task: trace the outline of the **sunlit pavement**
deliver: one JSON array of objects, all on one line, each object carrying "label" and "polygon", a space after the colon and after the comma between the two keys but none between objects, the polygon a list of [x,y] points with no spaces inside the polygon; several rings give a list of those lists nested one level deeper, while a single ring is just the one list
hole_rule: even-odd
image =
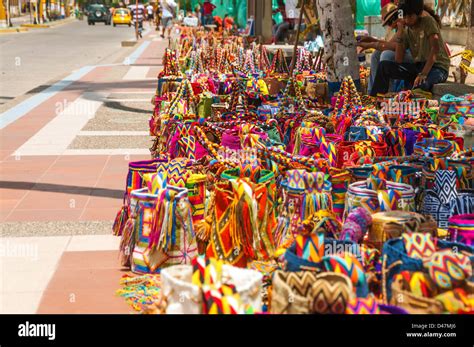
[{"label": "sunlit pavement", "polygon": [[[6,103],[0,118],[0,157],[1,161],[0,184],[0,313],[126,313],[131,311],[123,300],[115,296],[123,270],[119,267],[117,248],[120,240],[111,235],[112,222],[121,205],[128,162],[148,158],[151,138],[148,134],[148,119],[152,111],[151,99],[154,94],[162,56],[167,43],[154,30],[148,32],[136,47],[109,49],[107,61],[89,61],[38,92],[20,96]],[[58,67],[58,75],[63,75],[62,68]]]}]

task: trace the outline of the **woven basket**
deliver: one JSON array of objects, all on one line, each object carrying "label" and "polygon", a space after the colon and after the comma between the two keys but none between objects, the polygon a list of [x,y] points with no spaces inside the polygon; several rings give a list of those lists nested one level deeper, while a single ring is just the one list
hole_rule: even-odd
[{"label": "woven basket", "polygon": [[444,308],[441,302],[437,300],[430,298],[423,297],[415,295],[410,292],[403,290],[401,283],[394,281],[391,288],[392,293],[392,297],[389,304],[395,305],[404,309],[412,314],[440,314],[444,312]]},{"label": "woven basket", "polygon": [[[201,289],[196,285],[192,284],[193,267],[190,265],[179,265],[164,269],[161,272],[162,289],[168,304],[166,311],[169,314],[202,314],[203,300]],[[262,275],[258,272],[253,270],[237,268],[229,265],[223,264],[223,282],[234,284],[241,298],[243,305],[249,305],[255,308],[259,308],[262,306],[261,295]]]},{"label": "woven basket", "polygon": [[[409,257],[406,251],[402,238],[395,238],[389,240],[384,243],[382,255],[383,259],[383,277],[384,295],[386,302],[390,302],[392,299],[392,291],[391,293],[393,278],[395,275],[403,271],[426,271],[421,259]],[[461,243],[445,241],[438,239],[436,244],[438,250],[449,249],[468,254],[472,265],[474,262],[474,248]]]},{"label": "woven basket", "polygon": [[474,246],[474,213],[469,214],[457,215],[450,218],[448,224],[449,230],[448,228],[449,237],[451,241],[463,243],[470,246]]},{"label": "woven basket", "polygon": [[271,302],[271,313],[276,314],[291,314],[332,313],[341,314],[345,312],[345,308],[348,302],[353,296],[353,290],[351,281],[347,276],[332,272],[327,272],[318,274],[311,271],[288,272],[277,270],[273,277],[273,284]]},{"label": "woven basket", "polygon": [[[345,215],[346,215],[353,209],[360,206],[366,208],[372,213],[380,212],[381,210],[377,192],[367,188],[367,181],[358,181],[360,182],[355,182],[350,185],[346,194]],[[413,187],[406,184],[387,181],[386,184],[387,189],[392,189],[401,193],[401,197],[398,203],[398,210],[409,211],[415,211],[415,193]]]},{"label": "woven basket", "polygon": [[[372,224],[369,230],[367,242],[380,250],[386,241],[393,238],[400,237],[402,233],[406,231],[419,232],[428,232],[434,236],[437,236],[437,225],[435,221],[420,214],[412,212],[400,211],[390,211],[386,212],[379,212],[373,215],[372,216]],[[417,219],[421,223],[417,224],[413,223],[413,219]],[[388,227],[390,223],[397,223],[392,228]],[[416,230],[411,230],[413,228]]]}]

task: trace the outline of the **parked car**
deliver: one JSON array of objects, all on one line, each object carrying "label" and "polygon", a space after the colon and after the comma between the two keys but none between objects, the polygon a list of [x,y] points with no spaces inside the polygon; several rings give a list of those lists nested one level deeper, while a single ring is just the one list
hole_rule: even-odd
[{"label": "parked car", "polygon": [[88,24],[91,25],[95,25],[96,22],[102,22],[106,24],[104,25],[110,25],[111,23],[111,16],[110,12],[107,8],[107,7],[102,4],[92,4],[87,7],[87,12]]},{"label": "parked car", "polygon": [[113,11],[112,22],[114,27],[118,24],[122,24],[126,25],[131,26],[132,22],[131,11],[128,9],[122,8],[118,8]]}]

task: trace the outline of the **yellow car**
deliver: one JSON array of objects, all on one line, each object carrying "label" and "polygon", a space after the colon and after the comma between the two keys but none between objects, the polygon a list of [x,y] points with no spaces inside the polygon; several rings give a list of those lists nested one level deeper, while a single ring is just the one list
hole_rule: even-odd
[{"label": "yellow car", "polygon": [[118,24],[124,24],[130,26],[131,26],[132,21],[131,14],[130,10],[123,8],[114,9],[112,21],[114,27]]}]

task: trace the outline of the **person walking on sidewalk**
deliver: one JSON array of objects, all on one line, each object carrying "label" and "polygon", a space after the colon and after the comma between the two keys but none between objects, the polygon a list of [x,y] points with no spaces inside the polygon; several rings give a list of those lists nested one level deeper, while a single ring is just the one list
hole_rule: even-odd
[{"label": "person walking on sidewalk", "polygon": [[161,5],[159,2],[156,7],[155,14],[155,26],[156,26],[155,30],[158,31],[159,31],[159,27],[162,20],[162,12]]},{"label": "person walking on sidewalk", "polygon": [[205,0],[202,7],[202,19],[203,25],[209,25],[213,24],[213,12],[216,7],[215,5],[210,2],[210,0]]},{"label": "person walking on sidewalk", "polygon": [[[403,21],[397,21],[398,30],[395,36],[396,47],[395,54],[395,62],[391,61],[382,61],[378,66],[370,96],[376,96],[381,93],[386,93],[388,90],[390,79],[403,79],[408,88],[418,88],[424,91],[431,92],[433,85],[444,82],[448,77],[450,62],[449,56],[443,39],[441,35],[439,17],[429,8],[424,6],[423,0],[401,0],[399,4],[399,9],[403,15]],[[408,46],[414,61],[413,63],[403,63],[405,51]]]},{"label": "person walking on sidewalk", "polygon": [[175,15],[177,4],[174,0],[161,0],[162,12],[162,32],[161,37],[164,38],[165,36],[165,30],[167,33],[168,40],[170,38],[173,19]]},{"label": "person walking on sidewalk", "polygon": [[148,3],[147,7],[146,5],[147,17],[148,22],[149,20],[150,28],[154,19],[154,10],[153,5],[150,4],[152,3]]}]

